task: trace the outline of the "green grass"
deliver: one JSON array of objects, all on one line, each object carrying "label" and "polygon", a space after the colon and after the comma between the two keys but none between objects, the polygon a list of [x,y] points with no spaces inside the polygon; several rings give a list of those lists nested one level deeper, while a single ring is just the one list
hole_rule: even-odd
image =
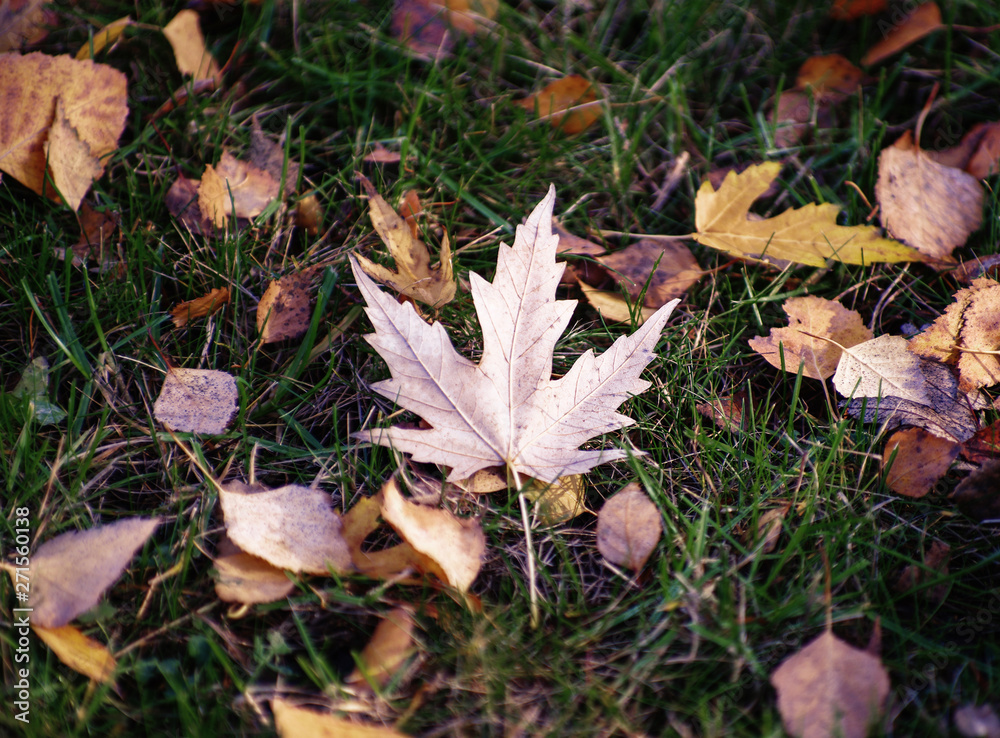
[{"label": "green grass", "polygon": [[[224,87],[153,120],[151,114],[184,83],[161,36],[138,28],[98,59],[128,74],[130,114],[121,144],[88,200],[121,213],[121,272],[85,271],[54,258],[53,248],[77,241],[76,218],[5,177],[0,196],[0,492],[9,526],[15,506],[28,506],[41,539],[131,515],[162,515],[167,520],[81,627],[120,654],[116,690],[90,686],[35,639],[32,654],[32,723],[25,727],[0,710],[0,731],[38,735],[271,735],[269,697],[279,692],[338,707],[355,698],[367,714],[418,735],[783,735],[769,676],[780,661],[822,632],[829,611],[838,636],[861,648],[877,633],[893,686],[885,722],[895,736],[944,733],[956,706],[995,699],[1000,690],[997,528],[964,519],[944,497],[966,472],[952,471],[938,495],[911,501],[889,493],[878,476],[884,440],[876,426],[843,416],[818,382],[778,372],[749,350],[746,340],[782,323],[781,302],[802,293],[841,299],[882,334],[929,322],[951,302],[955,282],[920,265],[769,270],[692,245],[702,267],[719,270],[689,291],[645,375],[655,386],[624,407],[637,424],[602,443],[644,449],[649,455],[596,469],[587,477],[587,503],[594,510],[628,480],[639,479],[663,515],[664,539],[637,583],[611,572],[596,550],[593,514],[533,534],[540,565],[541,628],[531,629],[523,527],[516,497],[498,493],[468,504],[481,516],[490,549],[473,591],[483,602],[476,613],[429,586],[385,586],[362,578],[302,579],[289,599],[240,613],[214,598],[210,558],[221,524],[214,489],[150,416],[166,364],[229,370],[239,378],[241,414],[223,437],[186,439],[218,478],[246,478],[252,462],[265,484],[310,483],[318,474],[341,510],[377,490],[396,468],[391,452],[356,445],[349,434],[396,409],[368,388],[389,372],[361,335],[368,330],[345,256],[357,248],[377,248],[354,174],[363,170],[389,200],[414,187],[459,250],[455,270],[493,276],[497,250],[554,181],[567,227],[682,235],[693,230],[693,194],[711,167],[785,159],[784,190],[773,210],[818,200],[841,204],[846,224],[863,223],[869,209],[848,180],[872,198],[878,152],[912,124],[936,79],[945,84],[924,128],[924,145],[949,146],[976,122],[997,117],[1000,71],[992,36],[936,33],[872,70],[861,99],[841,106],[837,125],[796,150],[774,150],[768,105],[811,54],[840,52],[856,61],[881,34],[875,20],[835,24],[821,2],[595,3],[592,11],[541,2],[502,6],[495,31],[459,44],[435,65],[407,57],[391,38],[388,3],[303,4],[294,39],[289,5],[270,2],[205,10],[201,23],[218,60],[230,60]],[[270,133],[288,132],[288,154],[303,165],[294,197],[316,192],[326,214],[317,238],[293,227],[286,208],[221,238],[193,237],[168,214],[163,198],[178,172],[195,177],[226,148],[245,150],[253,115]],[[352,697],[342,682],[382,613],[399,601],[435,607],[418,611],[420,648],[410,668],[377,695]],[[312,330],[304,340],[258,348],[253,309],[271,277],[324,264]],[[565,137],[511,104],[561,73],[594,78],[611,104],[591,131]],[[72,54],[99,25],[129,13],[141,23],[163,25],[182,7],[107,5],[91,12],[68,8],[40,50]],[[51,398],[69,414],[59,425],[25,424],[25,406],[10,394],[26,364],[42,355],[51,363]],[[952,546],[950,569],[919,586],[951,588],[943,603],[893,591],[894,580],[936,539]],[[602,349],[630,328],[603,322],[582,304],[554,356],[559,374],[587,347]],[[166,312],[173,304],[228,285],[234,301],[215,318],[175,330]],[[468,292],[439,314],[459,351],[477,358],[483,344]],[[746,391],[749,414],[741,433],[720,429],[696,412],[698,403]],[[960,252],[964,258],[995,253],[1000,229],[995,177],[989,181],[984,225]],[[779,502],[792,506],[775,550],[757,552],[745,534]],[[680,186],[659,211],[650,210],[659,185],[682,150],[692,158]],[[1000,12],[986,1],[949,5],[957,24],[1000,23]],[[122,393],[107,399],[93,376],[108,351],[118,360]],[[402,152],[404,165],[372,166],[361,159],[375,141]],[[12,701],[12,634],[0,629],[6,705]],[[347,333],[311,363],[312,348],[344,321]],[[12,587],[0,582],[0,623],[11,622]]]}]

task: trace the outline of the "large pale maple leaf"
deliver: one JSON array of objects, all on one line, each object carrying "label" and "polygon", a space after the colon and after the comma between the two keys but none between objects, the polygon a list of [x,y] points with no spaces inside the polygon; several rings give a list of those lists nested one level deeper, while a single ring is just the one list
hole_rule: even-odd
[{"label": "large pale maple leaf", "polygon": [[655,356],[654,349],[677,299],[663,306],[632,335],[621,337],[600,356],[588,349],[562,378],[552,379],[552,358],[556,342],[569,323],[577,300],[555,300],[555,293],[566,264],[554,261],[559,238],[550,231],[556,190],[552,188],[516,233],[513,246],[500,245],[497,270],[492,284],[475,274],[470,275],[472,294],[483,334],[484,350],[478,366],[455,351],[441,323],[427,324],[411,307],[382,292],[352,258],[353,273],[368,305],[366,311],[376,331],[365,338],[388,363],[392,378],[373,384],[373,389],[431,424],[429,429],[386,428],[363,431],[354,436],[411,454],[414,460],[451,466],[449,481],[457,481],[489,466],[506,465],[511,472],[551,482],[564,475],[584,473],[596,465],[626,457],[623,449],[580,450],[582,443],[634,423],[616,410],[623,402],[651,386],[638,376]]}]

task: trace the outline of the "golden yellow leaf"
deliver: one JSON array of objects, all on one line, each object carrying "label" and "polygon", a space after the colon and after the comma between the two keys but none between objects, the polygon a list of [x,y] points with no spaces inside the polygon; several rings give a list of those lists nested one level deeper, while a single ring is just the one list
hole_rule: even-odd
[{"label": "golden yellow leaf", "polygon": [[392,547],[379,550],[363,551],[363,544],[367,536],[376,530],[380,524],[382,493],[358,500],[354,505],[342,518],[342,537],[346,542],[351,553],[352,562],[357,570],[366,576],[378,579],[387,579],[395,577],[408,569],[416,571],[420,560],[419,556],[409,543],[404,542]]},{"label": "golden yellow leaf", "polygon": [[106,47],[115,43],[127,27],[133,24],[131,18],[126,16],[108,24],[93,34],[92,40],[88,40],[79,50],[76,55],[77,60],[91,59]]},{"label": "golden yellow leaf", "polygon": [[202,213],[212,221],[217,228],[225,228],[231,215],[241,218],[249,219],[261,214],[280,194],[280,184],[272,175],[251,163],[237,159],[225,150],[217,166],[207,165],[199,187],[199,205]]},{"label": "golden yellow leaf", "polygon": [[173,49],[178,68],[182,74],[191,75],[195,81],[210,79],[219,84],[222,78],[219,66],[207,48],[200,26],[199,16],[194,10],[186,9],[179,12],[163,29],[164,34]]},{"label": "golden yellow leaf", "polygon": [[868,226],[841,226],[835,222],[841,208],[833,204],[810,204],[797,209],[791,209],[771,218],[752,220],[748,217],[750,205],[768,189],[780,172],[782,165],[776,162],[768,162],[760,165],[749,167],[741,173],[730,172],[717,191],[707,182],[703,183],[696,196],[696,233],[693,238],[704,245],[744,258],[768,262],[780,260],[813,266],[824,266],[829,261],[865,265],[880,262],[919,261],[923,259],[919,252],[895,241],[881,237],[877,228]]},{"label": "golden yellow leaf", "polygon": [[457,285],[454,278],[449,244],[447,234],[442,241],[439,266],[432,268],[430,264],[430,256],[426,245],[415,237],[404,219],[385,202],[367,178],[361,176],[361,182],[369,197],[369,212],[373,226],[392,256],[398,271],[394,273],[359,254],[354,254],[365,273],[401,293],[433,307],[439,307],[451,301],[454,297]]},{"label": "golden yellow leaf", "polygon": [[68,56],[52,57],[39,53],[24,55],[9,53],[0,55],[0,87],[4,92],[4,105],[0,115],[0,168],[37,193],[59,199],[58,193],[46,184],[47,163],[53,163],[49,172],[68,202],[75,210],[91,182],[103,172],[106,155],[115,149],[127,115],[125,75],[110,67],[89,61],[77,61]]},{"label": "golden yellow leaf", "polygon": [[52,628],[47,628],[35,625],[32,630],[57,656],[65,664],[74,670],[100,683],[111,683],[116,666],[116,661],[105,645],[85,635],[75,626],[69,625]]},{"label": "golden yellow leaf", "polygon": [[637,306],[631,303],[620,293],[602,290],[592,287],[584,282],[577,281],[586,299],[601,315],[604,319],[616,322],[630,323],[635,320],[636,325],[641,325],[656,312],[656,308]]},{"label": "golden yellow leaf", "polygon": [[551,484],[534,479],[525,491],[525,496],[535,504],[539,520],[543,525],[554,526],[572,519],[581,514],[586,508],[584,500],[585,486],[584,475],[577,474],[559,478]]}]

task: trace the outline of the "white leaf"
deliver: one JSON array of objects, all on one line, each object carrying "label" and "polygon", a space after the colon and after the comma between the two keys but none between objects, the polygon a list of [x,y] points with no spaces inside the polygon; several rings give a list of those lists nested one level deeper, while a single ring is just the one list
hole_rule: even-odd
[{"label": "white leaf", "polygon": [[549,482],[566,475],[584,473],[596,465],[625,457],[621,449],[581,451],[580,444],[634,422],[615,411],[626,400],[650,387],[638,375],[654,357],[654,348],[677,299],[662,307],[632,336],[620,337],[602,356],[586,351],[563,378],[552,379],[552,357],[556,342],[568,324],[577,301],[555,300],[555,292],[565,265],[554,262],[559,239],[550,231],[555,192],[553,187],[517,232],[513,247],[500,246],[497,272],[492,284],[471,274],[472,291],[484,338],[484,351],[478,366],[456,352],[440,322],[428,326],[411,307],[381,292],[352,260],[355,277],[368,305],[367,310],[376,332],[365,337],[387,362],[393,378],[375,384],[372,388],[434,426],[426,430],[393,428],[364,431],[356,436],[409,453],[415,460],[452,466],[449,481],[462,480],[487,467],[505,463],[515,472]]}]

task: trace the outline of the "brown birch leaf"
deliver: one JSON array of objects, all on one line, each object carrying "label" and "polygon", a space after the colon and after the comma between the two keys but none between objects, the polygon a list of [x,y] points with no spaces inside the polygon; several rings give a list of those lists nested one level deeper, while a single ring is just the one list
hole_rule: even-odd
[{"label": "brown birch leaf", "polygon": [[146,541],[161,522],[161,518],[128,518],[87,530],[63,533],[41,545],[31,557],[31,573],[29,606],[34,608],[31,618],[32,625],[50,628],[60,628],[82,613],[96,605],[102,595],[120,576],[136,552]]},{"label": "brown birch leaf", "polygon": [[[858,312],[843,307],[840,303],[813,296],[786,299],[783,308],[789,318],[789,327],[772,328],[768,336],[748,340],[752,349],[764,357],[772,366],[796,374],[801,363],[804,376],[816,379],[827,379],[835,373],[842,351],[838,345],[848,347],[873,339],[873,333],[864,326]],[[821,340],[812,336],[826,337],[837,344]],[[784,367],[782,367],[782,349],[784,358]]]},{"label": "brown birch leaf", "polygon": [[238,159],[225,150],[217,166],[207,165],[198,189],[200,211],[218,228],[224,228],[228,225],[230,217],[234,216],[238,219],[251,219],[261,214],[280,195],[280,183],[270,174],[251,163]]},{"label": "brown birch leaf", "polygon": [[577,301],[557,301],[554,295],[565,265],[554,262],[559,239],[550,232],[555,193],[554,186],[524,224],[517,228],[513,247],[500,246],[497,271],[492,284],[472,273],[471,289],[484,337],[483,355],[477,365],[456,352],[440,322],[429,326],[413,309],[380,291],[355,262],[354,273],[376,332],[365,337],[387,362],[393,378],[372,385],[377,392],[427,421],[429,429],[388,428],[363,431],[355,436],[411,454],[415,461],[451,466],[448,482],[466,479],[482,468],[505,464],[515,477],[526,476],[549,482],[628,455],[620,449],[579,450],[585,441],[633,423],[616,408],[651,385],[638,377],[653,357],[660,333],[677,301],[664,305],[631,336],[621,336],[600,358],[588,350],[561,379],[552,379],[552,361],[555,344],[571,318]]},{"label": "brown birch leaf", "polygon": [[326,576],[332,570],[340,574],[353,569],[348,546],[342,535],[342,521],[332,507],[329,495],[321,490],[293,484],[271,489],[259,484],[250,485],[234,480],[223,485],[219,492],[219,500],[224,513],[227,535],[241,550],[263,559],[278,568]]},{"label": "brown birch leaf", "polygon": [[311,304],[313,293],[313,270],[309,269],[300,272],[286,275],[277,280],[272,280],[258,304],[256,318],[261,343],[266,344],[300,337],[308,331],[312,315]]},{"label": "brown birch leaf", "polygon": [[607,255],[597,257],[597,261],[606,267],[614,280],[625,288],[633,301],[637,301],[645,289],[643,307],[656,309],[661,307],[671,300],[681,297],[705,274],[687,246],[679,242],[660,242],[650,239],[642,239],[622,249]]},{"label": "brown birch leaf", "polygon": [[891,468],[885,475],[885,483],[890,489],[898,494],[912,498],[920,498],[931,492],[938,480],[946,474],[961,450],[961,445],[953,440],[939,437],[921,428],[909,428],[895,433],[888,439],[883,455],[883,471],[889,459],[893,459]]},{"label": "brown birch leaf", "polygon": [[659,510],[640,487],[638,483],[632,482],[606,501],[598,513],[597,532],[597,546],[602,555],[613,564],[629,568],[636,572],[641,570],[656,547],[662,534],[661,516]]},{"label": "brown birch leaf", "polygon": [[983,187],[975,178],[960,169],[944,166],[927,155],[915,145],[911,134],[908,130],[891,146],[883,150],[879,157],[875,194],[880,207],[880,220],[889,233],[933,260],[950,261],[952,250],[965,244],[969,235],[981,226],[984,197]]},{"label": "brown birch leaf", "polygon": [[746,168],[742,173],[730,172],[717,191],[706,180],[696,194],[696,233],[692,237],[701,244],[744,258],[766,262],[780,260],[813,266],[825,266],[828,260],[852,264],[870,264],[878,262],[919,261],[924,258],[916,251],[900,243],[880,237],[878,229],[870,226],[842,226],[835,223],[841,209],[833,204],[811,204],[764,219],[749,219],[749,208],[771,185],[781,171],[782,165],[776,161]]},{"label": "brown birch leaf", "polygon": [[876,656],[847,644],[828,631],[785,659],[771,675],[771,682],[778,694],[778,708],[786,731],[797,738],[866,738],[871,727],[880,721],[891,686],[887,671]]},{"label": "brown birch leaf", "polygon": [[235,377],[229,373],[217,370],[208,370],[172,368],[166,374],[162,388],[153,408],[154,417],[160,422],[180,431],[216,435],[224,432],[238,412],[238,393]]}]

